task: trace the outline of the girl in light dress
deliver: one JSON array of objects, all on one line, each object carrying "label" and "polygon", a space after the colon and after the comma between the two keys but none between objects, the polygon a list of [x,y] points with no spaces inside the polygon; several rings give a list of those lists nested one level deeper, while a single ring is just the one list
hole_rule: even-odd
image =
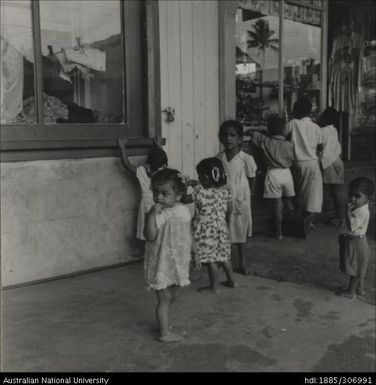
[{"label": "girl in light dress", "polygon": [[171,331],[169,320],[171,305],[174,300],[178,288],[190,284],[189,275],[190,263],[192,254],[196,269],[200,267],[191,231],[191,215],[189,209],[180,202],[185,190],[185,186],[179,171],[166,168],[155,173],[151,178],[154,204],[146,217],[144,233],[146,241],[144,265],[147,288],[155,290],[157,297],[156,317],[160,334],[158,338],[160,342],[177,342],[182,340],[185,336]]},{"label": "girl in light dress", "polygon": [[229,217],[229,229],[231,242],[236,245],[239,258],[239,272],[245,275],[249,275],[245,253],[245,243],[248,237],[252,236],[251,192],[252,191],[257,168],[254,158],[241,150],[241,146],[243,135],[243,126],[238,122],[234,120],[227,120],[220,126],[219,137],[220,141],[224,147],[224,151],[219,153],[217,157],[222,161],[227,178],[227,186],[232,191],[233,199],[233,209]]},{"label": "girl in light dress", "polygon": [[120,149],[121,161],[122,167],[138,180],[141,190],[141,199],[139,205],[137,224],[137,230],[136,237],[140,240],[145,241],[143,233],[144,230],[145,216],[149,211],[153,204],[153,197],[151,187],[151,176],[157,171],[167,167],[168,163],[167,155],[163,149],[159,147],[157,140],[154,141],[157,147],[152,150],[148,155],[144,164],[137,167],[130,163],[126,150],[127,139],[122,137],[118,139],[118,144]]}]

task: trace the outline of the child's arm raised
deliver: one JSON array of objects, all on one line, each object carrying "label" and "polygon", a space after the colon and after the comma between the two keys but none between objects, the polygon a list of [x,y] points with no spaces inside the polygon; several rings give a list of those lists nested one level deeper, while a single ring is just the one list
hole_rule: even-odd
[{"label": "child's arm raised", "polygon": [[188,204],[193,203],[193,198],[192,194],[188,194],[188,188],[197,186],[199,183],[197,180],[191,179],[186,182],[185,183],[185,192],[180,201],[184,204]]},{"label": "child's arm raised", "polygon": [[125,169],[129,172],[134,176],[136,176],[136,174],[137,168],[129,162],[128,155],[127,157],[126,147],[127,139],[123,137],[119,137],[121,138],[118,138],[118,143],[120,150],[120,155],[121,163],[124,169]]},{"label": "child's arm raised", "polygon": [[158,230],[156,222],[156,215],[160,213],[162,210],[162,206],[157,203],[152,206],[152,207],[150,211],[146,216],[146,218],[144,230],[144,236],[147,241],[153,241],[157,238]]}]

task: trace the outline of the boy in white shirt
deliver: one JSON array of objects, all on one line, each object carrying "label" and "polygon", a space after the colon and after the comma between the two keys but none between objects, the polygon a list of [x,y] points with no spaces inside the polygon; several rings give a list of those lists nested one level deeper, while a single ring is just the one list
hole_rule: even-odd
[{"label": "boy in white shirt", "polygon": [[370,256],[370,251],[366,235],[370,215],[368,206],[369,198],[374,193],[374,185],[373,181],[365,177],[358,177],[351,181],[349,188],[349,200],[345,215],[345,220],[340,230],[339,242],[340,252],[340,268],[342,272],[350,277],[348,290],[341,290],[336,294],[349,298],[356,298],[356,295],[364,296],[365,292],[364,283],[368,264]]}]

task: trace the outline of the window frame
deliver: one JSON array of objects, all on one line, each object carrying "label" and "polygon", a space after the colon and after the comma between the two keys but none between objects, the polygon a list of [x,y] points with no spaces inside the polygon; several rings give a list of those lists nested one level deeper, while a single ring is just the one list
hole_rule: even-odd
[{"label": "window frame", "polygon": [[[43,114],[44,105],[40,101],[43,96],[43,74],[41,50],[41,38],[39,6],[39,0],[32,0],[31,5],[34,51],[34,81],[37,119],[38,123],[30,125],[6,124],[1,125],[0,160],[5,162],[12,161],[113,156],[118,156],[117,137],[124,136],[128,138],[129,155],[137,155],[146,154],[154,144],[153,137],[161,137],[160,106],[160,92],[159,61],[159,36],[158,3],[152,0],[134,1],[124,1],[120,0],[122,36],[124,60],[124,97],[125,123],[119,124],[47,124],[39,123]],[[126,54],[133,51],[132,40],[134,33],[130,28],[132,6],[137,10],[139,6],[141,36],[137,36],[141,44],[139,48],[141,57],[144,62],[142,78],[144,83],[141,87],[143,107],[134,113],[131,103],[131,97],[132,91],[130,87],[134,71],[140,70],[131,65],[131,54]],[[139,119],[142,113],[145,117],[141,128]],[[131,136],[136,130],[143,135]]]}]

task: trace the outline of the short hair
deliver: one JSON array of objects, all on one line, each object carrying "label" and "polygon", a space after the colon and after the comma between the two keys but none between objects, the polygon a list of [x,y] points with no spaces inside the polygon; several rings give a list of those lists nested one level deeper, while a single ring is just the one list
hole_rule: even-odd
[{"label": "short hair", "polygon": [[323,111],[319,117],[317,122],[320,127],[323,127],[336,124],[337,116],[338,113],[337,112],[333,107],[328,107]]},{"label": "short hair", "polygon": [[216,187],[220,187],[226,184],[227,180],[226,179],[226,175],[224,170],[223,165],[221,160],[215,157],[209,157],[211,158],[206,158],[202,160],[197,164],[196,169],[198,174],[206,175],[211,186]]},{"label": "short hair", "polygon": [[359,191],[368,196],[372,196],[374,192],[374,182],[370,179],[366,177],[357,177],[350,182],[349,187],[349,191],[351,190],[355,190]]},{"label": "short hair", "polygon": [[219,137],[222,142],[222,139],[229,128],[233,128],[239,136],[241,139],[243,136],[243,125],[239,122],[235,120],[226,120],[221,124],[219,132]]},{"label": "short hair", "polygon": [[305,96],[301,96],[294,104],[293,109],[293,114],[296,119],[300,119],[309,116],[312,110],[312,103],[309,97]]},{"label": "short hair", "polygon": [[181,177],[181,173],[178,170],[166,168],[156,172],[151,178],[151,182],[152,186],[155,185],[163,184],[168,182],[172,182],[173,184],[173,188],[178,192],[185,192],[185,185]]},{"label": "short hair", "polygon": [[272,115],[268,118],[267,123],[267,128],[270,135],[282,135],[284,131],[285,127],[285,123],[284,119],[277,115]]},{"label": "short hair", "polygon": [[163,149],[159,148],[154,148],[148,155],[146,161],[150,166],[152,172],[156,171],[163,166],[167,166],[168,164],[168,158],[166,153]]}]

